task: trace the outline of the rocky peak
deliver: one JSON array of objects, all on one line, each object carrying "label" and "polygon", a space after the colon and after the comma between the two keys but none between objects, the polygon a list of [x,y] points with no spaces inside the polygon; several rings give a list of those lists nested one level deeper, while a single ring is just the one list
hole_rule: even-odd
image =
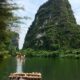
[{"label": "rocky peak", "polygon": [[[35,17],[35,19],[30,27],[28,32],[26,36],[24,47],[24,48],[28,48],[28,47],[32,48],[43,49],[56,50],[62,48],[70,48],[68,47],[72,48],[76,47],[77,44],[75,45],[72,44],[75,42],[76,44],[76,35],[80,36],[79,35],[79,31],[80,32],[78,27],[76,23],[76,21],[74,17],[73,12],[71,8],[71,6],[68,1],[69,0],[48,0],[47,2],[40,7]],[[72,43],[72,41],[74,38],[74,42]],[[78,44],[80,43],[78,40]],[[79,45],[77,46],[78,48],[79,46]]]}]

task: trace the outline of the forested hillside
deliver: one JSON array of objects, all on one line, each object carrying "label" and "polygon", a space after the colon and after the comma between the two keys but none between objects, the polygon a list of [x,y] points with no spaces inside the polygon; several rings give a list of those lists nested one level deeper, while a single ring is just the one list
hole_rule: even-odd
[{"label": "forested hillside", "polygon": [[30,48],[36,50],[44,50],[57,51],[64,50],[64,51],[68,50],[72,50],[79,49],[80,47],[80,26],[78,25],[77,24],[73,14],[73,12],[71,8],[71,6],[68,1],[69,0],[48,0],[48,2],[47,2],[40,7],[35,17],[35,19],[30,27],[26,36],[24,45],[24,49]]}]

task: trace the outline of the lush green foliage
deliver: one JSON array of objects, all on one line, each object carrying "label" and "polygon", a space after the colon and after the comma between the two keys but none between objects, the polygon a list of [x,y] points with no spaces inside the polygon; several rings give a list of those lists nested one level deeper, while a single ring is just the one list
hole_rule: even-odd
[{"label": "lush green foliage", "polygon": [[55,51],[49,50],[36,50],[29,48],[26,49],[21,51],[25,54],[23,55],[26,55],[28,57],[55,57],[53,58],[60,57],[69,57],[72,58],[70,57],[74,58],[72,57],[76,58],[80,58],[80,49],[67,49],[61,50],[63,49]]},{"label": "lush green foliage", "polygon": [[[19,9],[16,5],[8,2],[7,0],[0,0],[0,52],[1,54],[0,54],[0,57],[2,58],[1,56],[6,55],[5,53],[11,53],[9,52],[11,50],[11,47],[15,47],[18,46],[18,43],[15,46],[11,44],[14,43],[13,38],[16,38],[15,36],[19,37],[17,35],[19,34],[16,34],[16,33],[10,31],[10,28],[14,25],[16,26],[16,24],[18,22],[18,18],[16,16],[14,16],[14,14],[13,14],[13,10],[16,10]],[[16,35],[14,36],[14,35]]]},{"label": "lush green foliage", "polygon": [[44,57],[42,56],[47,57],[58,57],[59,56],[58,51],[53,51],[41,50],[36,50],[29,48],[25,49],[27,50],[23,50],[23,53],[28,57]]},{"label": "lush green foliage", "polygon": [[48,50],[53,51],[68,50],[79,49],[80,47],[80,29],[79,24],[78,26],[74,17],[73,12],[71,9],[71,7],[68,1],[69,0],[49,0],[49,1],[45,3],[45,4],[41,6],[36,15],[35,19],[33,23],[29,29],[27,34],[26,37],[24,47],[24,49],[29,48],[31,48],[37,50]]}]

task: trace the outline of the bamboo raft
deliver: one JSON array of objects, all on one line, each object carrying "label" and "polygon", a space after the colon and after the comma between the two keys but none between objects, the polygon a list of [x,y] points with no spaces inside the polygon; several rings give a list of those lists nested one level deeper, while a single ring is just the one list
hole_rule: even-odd
[{"label": "bamboo raft", "polygon": [[41,80],[42,78],[41,73],[35,72],[31,72],[33,73],[12,73],[9,75],[9,79],[12,80]]}]

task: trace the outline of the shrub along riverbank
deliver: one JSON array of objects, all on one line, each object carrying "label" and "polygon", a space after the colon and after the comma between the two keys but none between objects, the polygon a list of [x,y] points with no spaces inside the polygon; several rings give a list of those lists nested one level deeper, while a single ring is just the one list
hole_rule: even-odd
[{"label": "shrub along riverbank", "polygon": [[1,62],[5,59],[10,57],[11,55],[10,56],[9,51],[2,51],[4,52],[0,52],[0,62]]},{"label": "shrub along riverbank", "polygon": [[60,57],[65,57],[76,58],[80,58],[80,49],[73,49],[59,50],[55,51],[43,50],[36,50],[29,48],[24,50],[23,51],[23,52],[26,56],[31,57],[55,57],[53,58]]}]

